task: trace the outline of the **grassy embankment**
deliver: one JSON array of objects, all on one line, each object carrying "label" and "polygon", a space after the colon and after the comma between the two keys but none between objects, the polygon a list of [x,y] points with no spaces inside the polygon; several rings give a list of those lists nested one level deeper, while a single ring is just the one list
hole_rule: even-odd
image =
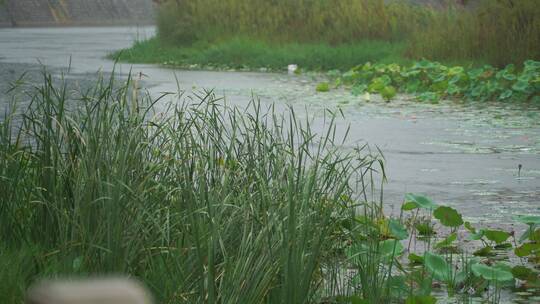
[{"label": "grassy embankment", "polygon": [[365,41],[360,43],[334,46],[323,43],[295,43],[277,44],[245,38],[234,38],[217,43],[199,42],[187,47],[172,46],[159,40],[159,37],[136,42],[131,48],[112,55],[114,57],[121,55],[121,60],[133,63],[154,63],[191,69],[215,69],[256,70],[260,69],[278,71],[285,70],[288,64],[298,64],[301,68],[306,70],[325,71],[335,69],[346,70],[360,62],[406,63],[410,61],[399,54],[404,50],[404,44],[381,41]]},{"label": "grassy embankment", "polygon": [[309,1],[288,1],[196,0],[192,1],[169,1],[162,5],[158,18],[158,37],[147,42],[139,42],[135,48],[123,55],[124,60],[160,63],[168,62],[178,64],[220,64],[232,66],[244,65],[254,68],[263,67],[281,69],[288,64],[297,62],[309,69],[351,68],[367,61],[399,61],[397,63],[421,59],[435,60],[447,63],[487,63],[500,68],[510,63],[519,64],[529,59],[540,60],[540,10],[535,0],[505,1],[468,1],[478,3],[474,9],[451,6],[446,9],[434,9],[429,7],[409,5],[399,1],[388,4],[381,0]]},{"label": "grassy embankment", "polygon": [[[389,218],[382,213],[382,203],[372,189],[384,178],[381,159],[366,153],[361,148],[348,151],[339,148],[342,139],[335,137],[334,115],[328,113],[327,133],[313,134],[308,122],[296,119],[293,112],[279,114],[253,103],[248,109],[227,108],[211,94],[202,94],[200,103],[176,104],[166,113],[154,114],[153,103],[158,101],[139,94],[129,82],[122,86],[113,86],[114,81],[101,81],[92,89],[77,93],[67,91],[65,86],[53,84],[49,75],[42,84],[22,95],[33,100],[24,115],[10,112],[0,125],[0,303],[21,303],[24,290],[33,282],[41,278],[70,275],[123,274],[138,278],[151,288],[159,303],[404,303],[434,303],[432,292],[437,285],[458,299],[467,300],[471,291],[479,296],[496,303],[502,287],[515,285],[516,277],[526,282],[525,289],[540,285],[538,271],[527,266],[540,260],[540,217],[526,217],[518,219],[531,227],[521,239],[504,231],[474,228],[454,209],[437,205],[427,198],[408,194],[399,217]],[[469,231],[469,238],[482,241],[483,246],[474,255],[461,253],[464,239],[456,234],[464,225]],[[511,265],[489,258],[494,248],[516,252],[523,264]],[[415,254],[404,249],[413,242],[422,242],[427,252]]]},{"label": "grassy embankment", "polygon": [[[412,85],[419,89],[413,93],[424,94],[421,99],[435,101],[441,98],[453,98],[481,100],[517,100],[526,101],[540,99],[540,76],[537,71],[518,82],[519,74],[526,60],[540,60],[540,8],[534,0],[507,1],[472,1],[472,7],[450,6],[437,9],[398,2],[385,3],[381,0],[313,1],[286,1],[197,0],[193,1],[168,1],[161,8],[158,20],[158,37],[136,43],[131,49],[122,51],[121,60],[132,62],[157,63],[187,68],[256,69],[283,70],[288,64],[296,63],[304,70],[328,71],[334,69],[360,71],[365,63],[399,64],[400,71],[414,69],[414,61],[425,59],[462,67],[466,79],[440,82],[440,75],[429,75],[422,85],[416,85],[417,78],[408,83],[401,81],[385,81],[384,89],[372,91],[391,99],[396,91],[409,92]],[[486,64],[493,66],[484,69],[486,81],[496,84],[477,84],[472,68],[479,68]],[[505,69],[514,75],[503,81],[491,77],[509,64],[516,66]],[[355,92],[372,83],[340,82],[355,87]],[[325,84],[320,88],[332,87]]]}]

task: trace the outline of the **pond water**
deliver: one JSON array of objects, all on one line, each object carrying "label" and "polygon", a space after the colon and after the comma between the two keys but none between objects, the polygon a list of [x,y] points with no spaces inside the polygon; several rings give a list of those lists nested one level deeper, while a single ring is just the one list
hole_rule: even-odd
[{"label": "pond water", "polygon": [[[162,92],[177,92],[177,77],[180,88],[188,92],[213,88],[218,96],[224,95],[230,104],[246,105],[254,94],[264,103],[277,103],[280,109],[289,104],[302,114],[314,117],[315,130],[324,127],[321,118],[326,109],[336,112],[341,109],[346,117],[338,122],[343,133],[350,124],[350,132],[346,147],[353,147],[366,142],[381,149],[386,159],[388,183],[385,187],[385,202],[389,209],[397,212],[406,192],[423,193],[439,203],[458,208],[471,222],[508,227],[513,226],[511,216],[521,214],[540,214],[540,109],[520,105],[492,104],[464,104],[453,102],[445,102],[436,105],[416,103],[403,96],[387,104],[373,96],[369,102],[363,97],[355,97],[343,90],[336,90],[326,93],[315,93],[314,76],[298,76],[275,73],[198,71],[175,70],[154,65],[141,65],[117,64],[116,71],[124,76],[131,71],[135,75],[144,74],[145,87],[156,96]],[[94,78],[98,70],[108,74],[115,67],[114,62],[104,58],[109,52],[130,46],[134,40],[151,37],[155,31],[154,27],[137,28],[123,27],[78,28],[0,29],[0,78],[1,83],[14,79],[28,69],[38,70],[42,64],[58,75],[70,65],[70,73],[65,77],[78,81],[88,81]],[[523,168],[518,178],[518,166],[521,164]],[[0,101],[5,107],[6,101]]]}]

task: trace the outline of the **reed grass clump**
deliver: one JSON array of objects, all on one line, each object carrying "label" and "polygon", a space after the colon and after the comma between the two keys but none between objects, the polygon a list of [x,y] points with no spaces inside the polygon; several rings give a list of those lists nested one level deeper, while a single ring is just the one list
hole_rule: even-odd
[{"label": "reed grass clump", "polygon": [[477,61],[503,67],[510,63],[520,64],[530,59],[540,60],[540,7],[536,1],[524,0],[513,1],[487,0],[481,1],[473,8],[452,7],[447,10],[436,13],[425,28],[420,28],[412,33],[410,40],[409,56],[439,60],[456,61],[464,60],[469,61]]},{"label": "reed grass clump", "polygon": [[[257,0],[250,1],[238,0],[199,0],[187,1],[169,0],[162,4],[158,18],[158,35],[162,45],[188,47],[201,42],[217,45],[239,38],[262,41],[276,47],[292,43],[311,44],[316,43],[337,46],[375,40],[408,45],[405,51],[395,50],[399,56],[417,60],[421,59],[436,60],[449,63],[486,63],[500,67],[511,63],[520,64],[527,60],[540,60],[540,9],[535,0],[479,0],[463,2],[451,1],[432,1],[441,4],[435,6],[410,4],[412,1],[356,0],[333,1],[325,0],[277,0],[273,1]],[[359,58],[357,64],[366,63]]]},{"label": "reed grass clump", "polygon": [[286,0],[267,1],[261,0],[250,1],[236,0],[219,1],[215,0],[198,0],[194,1],[166,1],[160,8],[158,20],[159,36],[166,42],[185,45],[198,41],[221,41],[240,36],[260,39],[277,43],[295,42],[300,43],[324,42],[332,44],[350,43],[362,40],[394,40],[405,35],[431,14],[430,9],[419,6],[411,6],[396,2],[387,5],[383,0],[355,0],[333,1],[321,0],[317,1],[305,0],[294,1]]},{"label": "reed grass clump", "polygon": [[321,134],[312,132],[308,121],[299,120],[292,110],[283,115],[254,101],[247,109],[229,107],[208,91],[158,112],[154,104],[160,101],[137,90],[132,84],[101,80],[92,89],[74,93],[45,75],[43,84],[28,93],[33,102],[24,113],[10,112],[0,124],[0,257],[2,286],[11,292],[0,295],[1,302],[19,302],[26,286],[37,278],[62,275],[125,274],[139,278],[149,285],[160,303],[306,303],[333,292],[327,283],[338,281],[335,259],[344,246],[340,223],[354,215],[353,197],[371,198],[372,176],[378,163],[378,159],[358,150],[344,152],[337,149],[341,139],[335,136],[334,115],[328,114],[328,132]]}]

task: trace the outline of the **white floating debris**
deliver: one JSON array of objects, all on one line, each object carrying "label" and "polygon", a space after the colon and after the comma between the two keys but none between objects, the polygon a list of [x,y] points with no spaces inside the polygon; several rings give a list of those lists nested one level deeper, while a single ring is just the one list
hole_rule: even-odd
[{"label": "white floating debris", "polygon": [[298,65],[296,64],[292,64],[288,65],[288,70],[289,74],[294,74],[298,69]]},{"label": "white floating debris", "polygon": [[369,102],[371,101],[371,96],[369,92],[365,92],[364,96],[363,97],[364,101]]}]

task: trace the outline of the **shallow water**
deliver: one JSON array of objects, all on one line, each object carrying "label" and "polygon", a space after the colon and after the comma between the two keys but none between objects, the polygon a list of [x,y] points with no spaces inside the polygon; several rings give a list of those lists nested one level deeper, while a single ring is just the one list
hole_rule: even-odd
[{"label": "shallow water", "polygon": [[[327,109],[334,112],[342,111],[346,117],[339,122],[343,133],[350,124],[351,130],[345,146],[351,148],[366,142],[381,149],[385,156],[389,181],[385,188],[385,201],[389,210],[397,211],[406,192],[424,193],[440,203],[450,205],[462,211],[467,220],[488,225],[511,227],[513,214],[540,214],[540,110],[521,105],[491,104],[464,104],[447,101],[437,105],[417,103],[405,96],[386,104],[372,95],[368,102],[364,97],[356,97],[344,90],[334,90],[328,93],[315,93],[314,76],[299,76],[271,73],[200,71],[183,71],[151,65],[118,64],[115,71],[125,75],[129,72],[141,76],[150,93],[156,96],[162,92],[177,92],[176,75],[180,89],[189,92],[213,88],[217,95],[224,95],[230,104],[246,105],[253,94],[265,103],[277,102],[279,109],[284,109],[284,105],[292,105],[301,116],[308,115],[313,118],[315,130],[324,128],[322,117]],[[30,65],[37,70],[40,63],[58,74],[69,66],[70,72],[67,77],[75,81],[94,78],[96,71],[111,72],[115,66],[113,61],[104,58],[109,52],[127,47],[135,40],[152,36],[155,28],[100,27],[89,28],[0,29],[0,63],[23,64],[9,72],[14,78]],[[520,177],[517,168],[520,163],[523,167]]]}]

